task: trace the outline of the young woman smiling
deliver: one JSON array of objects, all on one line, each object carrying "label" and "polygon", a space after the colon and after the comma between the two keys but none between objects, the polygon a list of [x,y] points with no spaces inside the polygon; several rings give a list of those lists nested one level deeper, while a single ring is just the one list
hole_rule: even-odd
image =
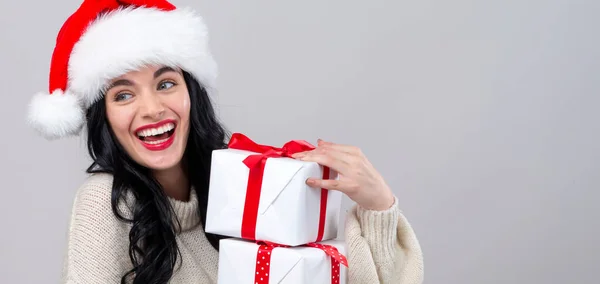
[{"label": "young woman smiling", "polygon": [[[87,131],[87,144],[93,163],[88,169],[89,177],[78,191],[73,205],[62,283],[217,283],[218,247],[219,237],[204,231],[212,150],[226,148],[227,134],[215,115],[210,98],[216,77],[216,66],[210,54],[206,29],[201,18],[191,9],[179,9],[164,0],[86,0],[64,24],[59,34],[51,63],[49,93],[36,94],[30,106],[29,117],[30,124],[47,138],[54,139],[80,133],[84,125]],[[319,140],[316,150],[298,154],[294,158],[315,162],[330,167],[340,173],[340,180],[307,180],[308,185],[341,191],[357,203],[347,216],[345,230],[349,264],[348,283],[421,283],[423,279],[423,263],[421,250],[415,234],[398,207],[398,201],[382,177],[358,148]]]}]

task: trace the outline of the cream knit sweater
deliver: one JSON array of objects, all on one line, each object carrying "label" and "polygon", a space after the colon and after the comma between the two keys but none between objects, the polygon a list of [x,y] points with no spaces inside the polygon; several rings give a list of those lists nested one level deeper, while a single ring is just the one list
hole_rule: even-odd
[{"label": "cream knit sweater", "polygon": [[[112,176],[107,174],[95,174],[90,176],[77,192],[74,203],[71,217],[68,238],[68,246],[64,263],[62,283],[92,284],[97,283],[120,283],[121,276],[131,268],[128,252],[128,236],[130,225],[117,220],[111,209],[111,198]],[[348,249],[347,255],[349,263],[348,284],[377,283],[414,284],[423,282],[423,262],[421,248],[410,226],[396,204],[386,211],[368,211],[356,206],[349,212],[346,220],[345,237]],[[186,202],[169,199],[182,226],[182,232],[178,234],[177,240],[181,253],[171,283],[217,283],[218,253],[209,243],[205,237],[197,211],[198,204],[195,195],[195,191],[191,191],[190,201]],[[127,216],[128,209],[124,204],[119,208]]]}]

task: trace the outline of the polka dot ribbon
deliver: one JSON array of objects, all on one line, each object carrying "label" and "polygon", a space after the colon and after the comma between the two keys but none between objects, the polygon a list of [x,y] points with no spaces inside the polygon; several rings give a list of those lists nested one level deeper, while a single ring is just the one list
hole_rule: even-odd
[{"label": "polka dot ribbon", "polygon": [[347,267],[348,265],[346,257],[339,252],[336,247],[329,245],[325,245],[317,243],[312,243],[305,245],[307,246],[317,248],[322,250],[331,257],[332,271],[331,269],[332,280],[331,284],[340,284],[340,263]]},{"label": "polka dot ribbon", "polygon": [[[291,246],[282,245],[269,242],[260,241],[256,260],[255,275],[255,284],[269,284],[271,258],[272,250],[277,247],[281,247],[286,248]],[[333,246],[314,243],[304,245],[310,247],[317,248],[322,250],[331,257],[332,268],[331,271],[332,279],[331,284],[340,284],[340,263],[347,267],[348,265],[346,257],[339,252],[336,247]]]}]

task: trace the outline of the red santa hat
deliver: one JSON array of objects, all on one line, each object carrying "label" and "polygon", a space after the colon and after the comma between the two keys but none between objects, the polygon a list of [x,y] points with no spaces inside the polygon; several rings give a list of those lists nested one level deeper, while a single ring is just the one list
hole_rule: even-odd
[{"label": "red santa hat", "polygon": [[158,64],[181,68],[190,73],[210,93],[214,86],[217,75],[217,67],[209,50],[207,29],[201,17],[191,10],[178,8],[165,0],[84,0],[79,9],[68,18],[59,32],[51,61],[48,92],[38,93],[33,97],[29,106],[28,117],[30,125],[48,139],[52,139],[79,134],[84,123],[86,109],[101,98],[109,81],[128,72],[149,64]]}]

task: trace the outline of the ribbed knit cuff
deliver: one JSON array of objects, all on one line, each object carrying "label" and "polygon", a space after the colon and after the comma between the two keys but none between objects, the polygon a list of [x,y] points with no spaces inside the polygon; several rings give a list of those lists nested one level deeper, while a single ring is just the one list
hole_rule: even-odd
[{"label": "ribbed knit cuff", "polygon": [[389,209],[382,211],[368,210],[358,206],[356,212],[363,236],[369,245],[372,251],[374,256],[381,256],[381,260],[375,260],[376,262],[388,260],[395,255],[395,251],[397,243],[397,232],[399,217],[401,213],[398,204],[396,196],[394,203]]}]

